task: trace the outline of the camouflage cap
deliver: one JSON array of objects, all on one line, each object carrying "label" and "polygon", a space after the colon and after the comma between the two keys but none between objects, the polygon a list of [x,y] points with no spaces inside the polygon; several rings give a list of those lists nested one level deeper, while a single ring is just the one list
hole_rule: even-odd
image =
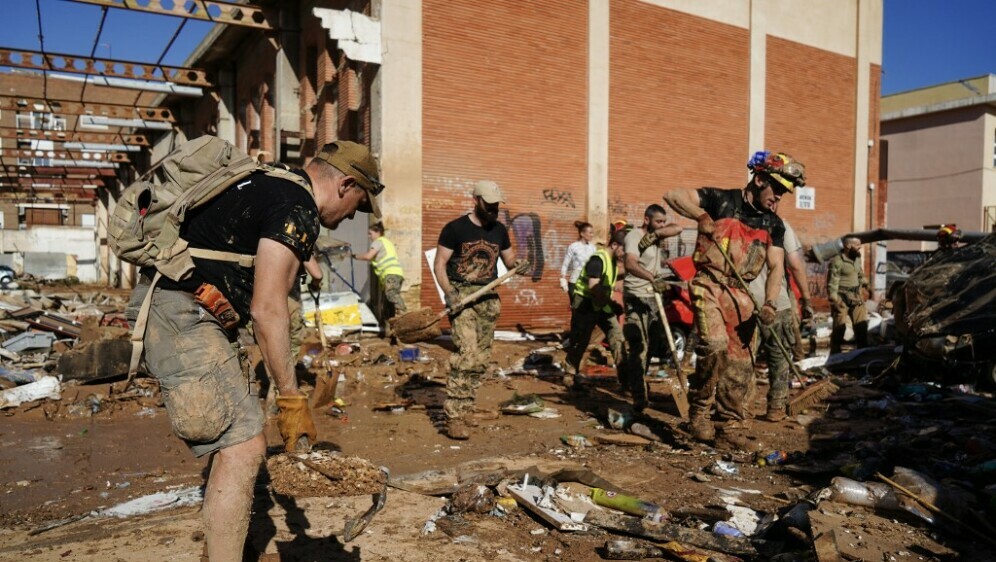
[{"label": "camouflage cap", "polygon": [[378,197],[385,187],[379,180],[379,170],[376,160],[365,145],[349,141],[340,140],[324,145],[316,158],[326,162],[334,167],[344,174],[353,178],[359,186],[368,192],[368,205],[361,206],[359,210],[372,214],[379,219],[381,215]]}]

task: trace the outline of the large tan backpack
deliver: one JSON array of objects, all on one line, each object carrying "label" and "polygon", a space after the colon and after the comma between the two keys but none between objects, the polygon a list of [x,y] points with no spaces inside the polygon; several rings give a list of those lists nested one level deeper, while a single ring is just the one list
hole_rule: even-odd
[{"label": "large tan backpack", "polygon": [[217,137],[206,135],[183,143],[139,179],[125,188],[109,220],[108,232],[110,249],[122,260],[146,268],[155,268],[156,272],[136,320],[132,336],[133,348],[129,377],[136,373],[144,346],[144,335],[154,287],[163,275],[177,282],[189,277],[195,267],[192,257],[234,262],[243,267],[253,267],[255,256],[229,252],[192,248],[180,236],[180,230],[187,213],[209,202],[234,184],[255,172],[261,172],[294,182],[311,193],[311,187],[304,178],[289,171],[258,163],[255,159],[226,141]]}]

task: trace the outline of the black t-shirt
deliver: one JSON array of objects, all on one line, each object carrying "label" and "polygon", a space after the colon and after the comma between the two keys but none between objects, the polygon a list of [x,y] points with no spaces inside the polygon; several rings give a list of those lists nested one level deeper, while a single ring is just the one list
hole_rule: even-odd
[{"label": "black t-shirt", "polygon": [[[259,240],[266,238],[278,241],[291,249],[302,262],[310,258],[320,230],[318,210],[313,196],[301,186],[289,181],[260,173],[256,173],[232,186],[208,204],[189,213],[181,227],[181,236],[192,247],[254,255],[257,251]],[[212,283],[227,297],[244,322],[248,321],[253,289],[254,268],[244,268],[233,262],[194,258],[195,268],[191,277],[178,283],[162,278],[159,284],[166,288],[193,291],[202,283]],[[294,171],[308,180],[302,170]]]},{"label": "black t-shirt", "polygon": [[697,190],[700,205],[714,221],[725,218],[733,218],[752,228],[766,231],[770,234],[773,244],[778,247],[784,247],[785,226],[780,217],[775,213],[756,209],[745,201],[743,191],[738,189],[724,189],[709,187],[704,187]]},{"label": "black t-shirt", "polygon": [[500,252],[512,247],[506,227],[502,224],[497,222],[489,226],[476,226],[467,214],[446,224],[440,234],[438,245],[445,248],[452,249],[453,253],[446,265],[447,276],[451,282],[460,282],[472,284],[484,285],[497,278],[497,261],[500,256]]}]

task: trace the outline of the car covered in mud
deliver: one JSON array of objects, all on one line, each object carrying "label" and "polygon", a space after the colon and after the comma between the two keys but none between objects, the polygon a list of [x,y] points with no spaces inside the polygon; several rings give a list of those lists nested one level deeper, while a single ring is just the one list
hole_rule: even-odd
[{"label": "car covered in mud", "polygon": [[915,365],[920,375],[933,369],[944,382],[977,384],[988,390],[996,389],[996,234],[990,234],[978,242],[936,251],[928,261],[914,270],[896,293],[894,304],[897,332],[904,347],[904,357],[907,365]]}]

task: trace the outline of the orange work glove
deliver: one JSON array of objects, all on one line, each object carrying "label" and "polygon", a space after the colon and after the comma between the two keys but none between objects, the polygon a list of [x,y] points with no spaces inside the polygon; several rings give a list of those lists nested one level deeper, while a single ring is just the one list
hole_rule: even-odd
[{"label": "orange work glove", "polygon": [[285,444],[285,451],[294,452],[297,448],[297,443],[300,437],[307,436],[311,444],[315,443],[317,439],[317,433],[308,404],[308,399],[305,394],[294,396],[278,396],[276,401],[279,411],[277,421],[279,430]]}]

